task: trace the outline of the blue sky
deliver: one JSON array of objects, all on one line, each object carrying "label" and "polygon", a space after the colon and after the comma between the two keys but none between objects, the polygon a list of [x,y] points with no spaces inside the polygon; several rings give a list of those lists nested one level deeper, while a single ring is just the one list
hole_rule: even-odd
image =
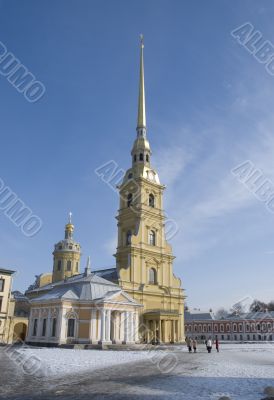
[{"label": "blue sky", "polygon": [[274,42],[274,4],[270,1],[157,1],[27,0],[0,0],[0,41],[47,87],[44,97],[36,103],[29,103],[4,77],[0,75],[1,107],[1,137],[0,177],[43,221],[43,228],[34,238],[27,238],[0,212],[1,267],[18,270],[13,287],[24,291],[38,273],[51,270],[53,245],[62,238],[68,211],[72,211],[76,229],[75,237],[82,245],[84,266],[87,255],[91,255],[93,269],[115,266],[116,216],[119,197],[93,173],[96,168],[109,160],[115,160],[122,169],[130,166],[130,151],[136,132],[139,47],[139,33],[145,35],[145,65],[148,135],[153,152],[153,164],[159,171],[161,182],[167,185],[165,196],[165,208],[169,217],[177,221],[180,230],[171,242],[176,257],[174,270],[182,280],[190,306],[203,308],[229,306],[246,296],[268,300],[273,299],[274,259],[274,215],[230,173],[232,168],[248,159],[274,183],[274,77],[231,36],[230,32],[245,22],[252,23],[265,39]]}]

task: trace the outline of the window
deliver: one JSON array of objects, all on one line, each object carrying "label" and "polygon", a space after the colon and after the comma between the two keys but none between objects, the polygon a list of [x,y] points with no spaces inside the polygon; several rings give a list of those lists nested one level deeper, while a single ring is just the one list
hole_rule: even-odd
[{"label": "window", "polygon": [[129,193],[127,197],[127,207],[130,207],[132,203],[132,199],[133,197],[131,193]]},{"label": "window", "polygon": [[154,231],[150,231],[149,234],[149,244],[153,246],[157,245],[156,244],[156,236]]},{"label": "window", "polygon": [[247,322],[246,327],[246,331],[249,332],[250,332],[250,326]]},{"label": "window", "polygon": [[146,158],[146,162],[149,162],[149,155],[147,153]]},{"label": "window", "polygon": [[253,335],[253,339],[255,342],[256,338],[256,335]]},{"label": "window", "polygon": [[155,207],[155,199],[153,194],[150,194],[149,197],[149,206],[153,208]]},{"label": "window", "polygon": [[75,319],[68,319],[67,333],[67,337],[74,337],[75,325]]},{"label": "window", "polygon": [[228,333],[227,338],[227,340],[230,340],[230,335]]},{"label": "window", "polygon": [[42,336],[45,336],[46,334],[47,319],[43,319],[42,332]]},{"label": "window", "polygon": [[224,325],[222,323],[220,326],[220,332],[224,332]]},{"label": "window", "polygon": [[62,249],[62,245],[59,245],[58,249],[61,250]]},{"label": "window", "polygon": [[128,175],[128,179],[132,179],[133,175],[134,174],[130,173]]},{"label": "window", "polygon": [[211,327],[212,326],[208,325],[208,332],[211,332]]},{"label": "window", "polygon": [[4,287],[5,281],[4,279],[0,279],[0,292],[3,292],[4,291]]},{"label": "window", "polygon": [[58,271],[61,271],[62,263],[62,261],[60,260],[58,260],[58,264],[57,267]]},{"label": "window", "polygon": [[233,324],[233,331],[236,332],[237,332],[237,325],[235,324]]},{"label": "window", "polygon": [[234,335],[234,339],[236,342],[237,338],[237,335]]},{"label": "window", "polygon": [[157,274],[155,269],[154,268],[150,268],[149,273],[149,283],[152,284],[156,284],[157,282]]},{"label": "window", "polygon": [[67,263],[67,271],[71,271],[71,266],[72,264],[70,260],[68,260]]},{"label": "window", "polygon": [[221,340],[224,340],[224,335],[221,335]]},{"label": "window", "polygon": [[260,331],[261,329],[261,328],[260,324],[257,324],[257,330]]},{"label": "window", "polygon": [[227,332],[230,332],[230,324],[226,324],[226,328]]},{"label": "window", "polygon": [[73,249],[73,246],[71,245],[69,245],[69,249]]},{"label": "window", "polygon": [[242,332],[242,324],[239,324],[239,332]]},{"label": "window", "polygon": [[56,318],[53,318],[52,323],[52,337],[55,337],[56,335],[56,322],[57,322]]},{"label": "window", "polygon": [[140,161],[143,161],[143,153],[140,153],[139,158]]},{"label": "window", "polygon": [[216,323],[214,326],[214,331],[217,332],[218,332],[218,325]]},{"label": "window", "polygon": [[248,333],[247,338],[247,340],[250,341],[250,335]]},{"label": "window", "polygon": [[243,339],[243,335],[241,333],[240,338],[241,342]]},{"label": "window", "polygon": [[126,239],[126,245],[130,245],[131,243],[132,232],[129,230],[128,232],[127,230]]},{"label": "window", "polygon": [[0,313],[2,309],[3,298],[4,297],[0,296]]},{"label": "window", "polygon": [[36,336],[37,334],[37,328],[38,320],[36,319],[34,319],[33,328],[33,336]]},{"label": "window", "polygon": [[136,162],[137,158],[136,153],[134,156],[134,162]]},{"label": "window", "polygon": [[207,328],[206,325],[203,325],[203,332],[207,332]]}]

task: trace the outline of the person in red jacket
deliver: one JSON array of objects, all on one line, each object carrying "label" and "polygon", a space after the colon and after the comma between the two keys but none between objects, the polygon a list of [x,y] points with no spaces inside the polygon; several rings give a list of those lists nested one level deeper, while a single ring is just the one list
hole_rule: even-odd
[{"label": "person in red jacket", "polygon": [[215,343],[216,347],[216,351],[219,352],[219,341],[217,337],[216,338]]}]

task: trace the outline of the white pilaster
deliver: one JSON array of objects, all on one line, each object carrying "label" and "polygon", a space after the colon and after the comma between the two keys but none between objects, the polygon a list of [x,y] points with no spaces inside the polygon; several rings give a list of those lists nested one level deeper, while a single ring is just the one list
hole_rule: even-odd
[{"label": "white pilaster", "polygon": [[106,323],[105,310],[103,309],[101,309],[101,338],[101,342],[104,342],[105,341],[106,331],[106,325],[105,321]]},{"label": "white pilaster", "polygon": [[96,322],[97,324],[96,315],[96,309],[92,309],[91,312],[90,330],[90,341],[93,343],[97,342],[96,327],[97,329]]}]

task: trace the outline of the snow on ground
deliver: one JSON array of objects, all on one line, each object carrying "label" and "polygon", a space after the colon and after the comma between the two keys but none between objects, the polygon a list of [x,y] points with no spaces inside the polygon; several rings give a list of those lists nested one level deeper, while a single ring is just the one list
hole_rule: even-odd
[{"label": "snow on ground", "polygon": [[[68,374],[81,373],[128,363],[127,369],[118,369],[118,382],[122,382],[119,388],[111,385],[117,385],[117,380],[111,380],[107,383],[110,391],[123,393],[145,399],[149,397],[152,399],[162,397],[167,400],[217,400],[222,396],[227,395],[233,400],[260,400],[264,398],[263,391],[266,386],[274,386],[274,344],[266,343],[258,344],[225,344],[221,345],[219,354],[213,347],[212,353],[208,354],[204,345],[199,345],[197,354],[188,354],[186,346],[179,346],[171,351],[171,355],[177,357],[177,365],[169,374],[161,373],[160,369],[155,372],[157,365],[156,359],[161,356],[161,352],[131,351],[72,350],[68,349],[30,348],[20,350],[26,359],[33,356],[41,361],[40,369],[50,377]],[[135,363],[143,360],[147,362],[143,365],[141,377],[131,378],[126,371],[134,370]]]},{"label": "snow on ground", "polygon": [[133,363],[148,358],[149,356],[148,352],[142,351],[112,351],[92,350],[70,349],[46,348],[24,348],[19,351],[25,361],[25,368],[27,371],[32,368],[34,373],[50,376],[59,376],[68,373],[72,374],[76,373],[80,373],[127,363]]}]

